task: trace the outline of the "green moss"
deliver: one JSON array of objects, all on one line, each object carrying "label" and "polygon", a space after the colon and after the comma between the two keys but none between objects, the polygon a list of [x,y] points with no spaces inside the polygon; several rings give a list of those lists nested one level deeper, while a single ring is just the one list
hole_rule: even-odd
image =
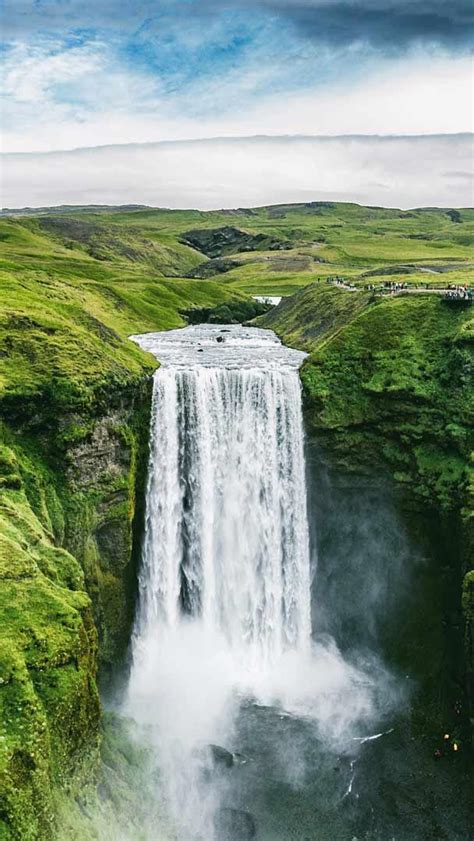
[{"label": "green moss", "polygon": [[98,785],[84,786],[79,796],[72,800],[58,792],[54,803],[58,818],[57,841],[81,841],[88,839],[99,841],[115,841],[119,837],[125,837],[131,841],[143,841],[150,836],[169,841],[177,841],[177,836],[162,810],[157,792],[158,776],[151,751],[144,745],[143,734],[136,733],[133,723],[115,714],[105,713],[102,725],[101,758],[102,762]]},{"label": "green moss", "polygon": [[[82,568],[70,554],[54,545],[50,535],[34,512],[24,491],[3,491],[0,504],[0,622],[2,629],[0,648],[0,712],[2,737],[0,741],[0,828],[7,839],[51,839],[55,820],[52,796],[54,786],[72,786],[86,776],[93,775],[97,763],[99,706],[95,681],[97,648],[96,633],[92,620],[90,599],[85,592]],[[17,460],[11,452],[10,465]]]},{"label": "green moss", "polygon": [[310,355],[301,372],[309,418],[313,428],[332,435],[333,444],[339,453],[347,451],[346,460],[359,467],[368,449],[372,451],[372,458],[389,465],[396,480],[411,488],[422,504],[438,506],[443,510],[460,510],[469,479],[469,449],[474,408],[472,393],[472,348],[466,341],[466,325],[472,322],[471,310],[447,308],[443,301],[433,296],[375,299],[364,293],[351,293],[335,288],[311,286],[259,321],[276,330],[284,339],[309,351]]}]

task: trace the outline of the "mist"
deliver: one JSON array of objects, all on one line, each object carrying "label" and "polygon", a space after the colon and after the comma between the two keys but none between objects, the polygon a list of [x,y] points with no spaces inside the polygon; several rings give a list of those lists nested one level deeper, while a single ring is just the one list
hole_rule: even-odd
[{"label": "mist", "polygon": [[2,205],[9,208],[51,206],[63,204],[147,204],[155,207],[213,209],[318,200],[345,201],[390,207],[451,206],[469,206],[473,204],[472,153],[472,135],[461,134],[417,136],[261,137],[216,139],[109,146],[48,153],[6,154],[2,156]]}]

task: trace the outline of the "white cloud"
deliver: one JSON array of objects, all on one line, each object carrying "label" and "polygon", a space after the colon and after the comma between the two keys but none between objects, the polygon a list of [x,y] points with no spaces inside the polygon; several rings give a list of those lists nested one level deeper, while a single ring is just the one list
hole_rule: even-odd
[{"label": "white cloud", "polygon": [[[4,108],[4,151],[45,151],[115,143],[145,142],[159,140],[258,134],[427,134],[471,131],[473,124],[472,101],[472,67],[469,58],[433,58],[431,62],[413,56],[402,63],[382,64],[377,75],[355,81],[327,84],[305,92],[259,95],[257,100],[246,94],[261,88],[270,77],[267,65],[233,69],[217,79],[196,80],[170,96],[157,81],[145,72],[125,71],[108,59],[101,43],[56,52],[53,56],[37,52],[18,55],[6,63],[7,96]],[[73,96],[64,102],[57,91],[62,79]],[[212,117],[206,116],[213,106],[216,112]]]},{"label": "white cloud", "polygon": [[73,81],[83,81],[85,77],[104,71],[104,45],[97,42],[66,49],[52,43],[38,47],[30,47],[23,44],[17,44],[9,52],[4,62],[3,82],[4,95],[20,103],[38,104],[38,100],[52,96],[52,91],[59,83],[64,84]]},{"label": "white cloud", "polygon": [[471,179],[458,176],[470,173],[472,164],[472,137],[462,136],[417,137],[247,138],[107,147],[45,154],[7,155],[3,157],[3,205],[11,207],[98,203],[103,204],[141,203],[156,206],[210,208],[248,206],[292,201],[337,200],[406,208],[425,205],[465,206],[474,204]]}]

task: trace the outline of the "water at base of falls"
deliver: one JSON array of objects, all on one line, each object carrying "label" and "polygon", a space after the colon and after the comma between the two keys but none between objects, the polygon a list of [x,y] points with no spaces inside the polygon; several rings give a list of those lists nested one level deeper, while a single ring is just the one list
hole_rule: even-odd
[{"label": "water at base of falls", "polygon": [[[146,730],[146,738],[156,751],[161,789],[180,841],[242,841],[255,836],[250,792],[237,794],[236,777],[223,769],[238,763],[231,753],[255,726],[258,733],[263,718],[254,716],[259,709],[271,732],[287,714],[310,726],[318,739],[337,746],[352,736],[354,724],[369,720],[373,710],[371,679],[345,663],[332,639],[311,643],[310,596],[310,565],[299,369],[305,354],[283,347],[272,331],[236,326],[207,325],[136,337],[134,341],[161,360],[154,379],[145,533],[139,582],[139,605],[133,644],[133,664],[128,695],[128,710]],[[302,764],[291,762],[291,775]]]}]

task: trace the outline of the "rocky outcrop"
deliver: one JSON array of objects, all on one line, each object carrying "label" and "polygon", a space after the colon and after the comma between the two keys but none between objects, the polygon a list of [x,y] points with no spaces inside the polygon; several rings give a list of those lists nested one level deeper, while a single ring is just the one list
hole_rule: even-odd
[{"label": "rocky outcrop", "polygon": [[188,272],[186,276],[188,277],[205,279],[214,277],[232,270],[239,267],[240,263],[235,260],[217,258],[208,260],[199,264]]},{"label": "rocky outcrop", "polygon": [[222,228],[198,229],[187,231],[180,236],[180,242],[197,250],[211,258],[221,257],[240,252],[276,250],[291,248],[293,244],[279,238],[262,234],[252,234],[231,226],[220,227]]},{"label": "rocky outcrop", "polygon": [[[0,556],[2,635],[0,651],[0,713],[4,738],[0,747],[0,833],[2,838],[43,841],[53,838],[58,793],[72,798],[95,780],[99,771],[100,707],[97,685],[98,673],[105,690],[110,686],[112,668],[116,677],[125,660],[134,612],[136,548],[139,542],[142,491],[146,470],[151,384],[145,377],[140,384],[110,393],[107,407],[100,401],[79,412],[67,413],[43,425],[41,434],[32,439],[20,423],[1,427],[3,443],[0,453]],[[40,427],[40,406],[34,427]]]}]

